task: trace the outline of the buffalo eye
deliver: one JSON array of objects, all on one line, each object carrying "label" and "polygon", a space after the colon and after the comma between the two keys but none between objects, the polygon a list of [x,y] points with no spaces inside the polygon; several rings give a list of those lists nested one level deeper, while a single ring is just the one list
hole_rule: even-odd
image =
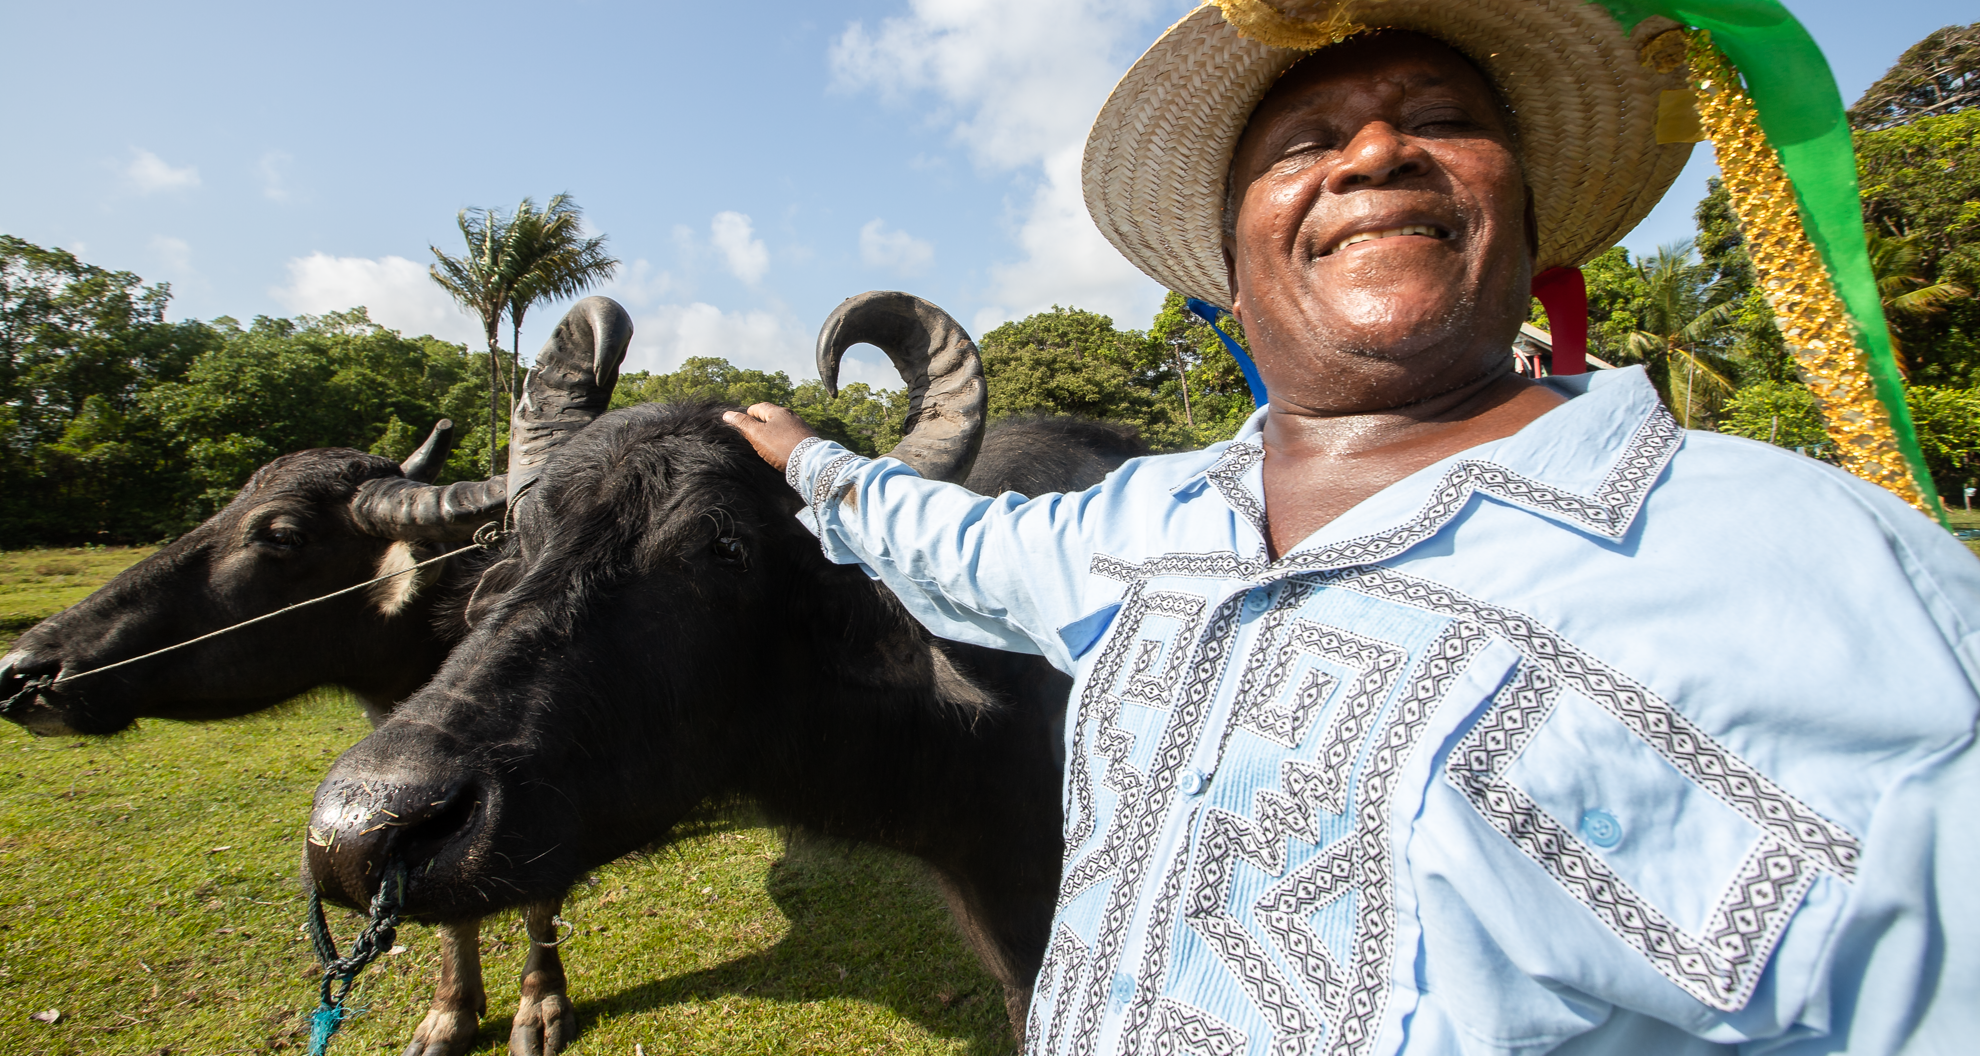
[{"label": "buffalo eye", "polygon": [[306,536],[300,529],[291,525],[277,524],[266,527],[259,533],[260,541],[272,546],[283,549],[298,549],[306,543]]},{"label": "buffalo eye", "polygon": [[724,536],[716,538],[710,546],[715,556],[721,562],[735,566],[744,571],[748,569],[747,550],[742,540],[734,536]]}]

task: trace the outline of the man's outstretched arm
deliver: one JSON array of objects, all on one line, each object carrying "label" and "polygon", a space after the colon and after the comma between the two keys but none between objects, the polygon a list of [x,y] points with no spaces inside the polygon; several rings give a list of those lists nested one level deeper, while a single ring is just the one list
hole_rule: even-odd
[{"label": "man's outstretched arm", "polygon": [[1038,654],[1069,673],[1074,659],[1058,631],[1088,614],[1082,596],[1092,553],[1080,529],[1081,517],[1094,494],[984,497],[958,484],[927,480],[894,459],[866,459],[820,437],[791,410],[762,402],[724,417],[770,465],[782,469],[808,507],[800,519],[818,536],[827,556],[840,563],[857,563],[888,586],[919,621],[940,637],[1012,651]]}]

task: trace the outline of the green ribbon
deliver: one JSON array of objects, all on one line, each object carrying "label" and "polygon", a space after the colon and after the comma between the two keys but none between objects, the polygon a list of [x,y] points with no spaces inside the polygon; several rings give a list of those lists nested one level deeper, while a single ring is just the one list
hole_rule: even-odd
[{"label": "green ribbon", "polygon": [[1943,509],[1918,442],[1867,251],[1853,144],[1842,100],[1827,60],[1805,28],[1776,0],[1596,0],[1628,29],[1652,14],[1711,32],[1713,41],[1738,69],[1758,113],[1759,122],[1797,193],[1804,228],[1824,262],[1839,295],[1856,324],[1859,345],[1865,353],[1875,393],[1887,411],[1899,448],[1929,506],[1944,520]]}]

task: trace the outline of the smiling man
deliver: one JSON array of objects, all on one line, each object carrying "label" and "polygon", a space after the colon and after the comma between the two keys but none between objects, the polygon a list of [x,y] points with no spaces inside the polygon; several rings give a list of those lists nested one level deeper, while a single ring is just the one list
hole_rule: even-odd
[{"label": "smiling man", "polygon": [[808,501],[803,516],[834,560],[866,566],[932,631],[950,638],[1043,655],[1077,679],[1068,712],[1064,874],[1049,949],[1031,1004],[1027,1051],[1044,1054],[1959,1052],[1980,1028],[1979,900],[1958,895],[1980,868],[1975,672],[1980,655],[1980,565],[1950,536],[1878,486],[1763,444],[1680,430],[1639,368],[1529,382],[1514,374],[1510,350],[1536,271],[1585,262],[1643,217],[1682,165],[1690,144],[1658,142],[1659,100],[1685,86],[1677,24],[1559,0],[1387,0],[1347,7],[1220,0],[1178,22],[1123,79],[1093,127],[1085,163],[1088,207],[1116,247],[1164,284],[1231,308],[1246,326],[1270,400],[1229,444],[1135,461],[1081,495],[980,497],[818,439],[787,411],[764,404],[729,419]]}]

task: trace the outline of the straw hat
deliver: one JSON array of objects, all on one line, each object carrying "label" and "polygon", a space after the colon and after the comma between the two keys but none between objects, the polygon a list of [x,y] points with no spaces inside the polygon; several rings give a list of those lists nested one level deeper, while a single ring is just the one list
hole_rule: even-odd
[{"label": "straw hat", "polygon": [[1221,243],[1227,174],[1236,143],[1253,110],[1280,76],[1306,54],[1364,28],[1401,28],[1439,39],[1467,56],[1495,82],[1516,116],[1522,160],[1535,200],[1540,242],[1535,271],[1578,266],[1609,248],[1649,212],[1687,162],[1691,142],[1658,144],[1657,119],[1661,92],[1689,90],[1682,62],[1668,61],[1678,23],[1652,16],[1626,31],[1603,5],[1582,0],[1208,0],[1167,31],[1120,80],[1091,127],[1083,159],[1084,201],[1103,234],[1132,262],[1165,286],[1225,308],[1231,304]]}]

